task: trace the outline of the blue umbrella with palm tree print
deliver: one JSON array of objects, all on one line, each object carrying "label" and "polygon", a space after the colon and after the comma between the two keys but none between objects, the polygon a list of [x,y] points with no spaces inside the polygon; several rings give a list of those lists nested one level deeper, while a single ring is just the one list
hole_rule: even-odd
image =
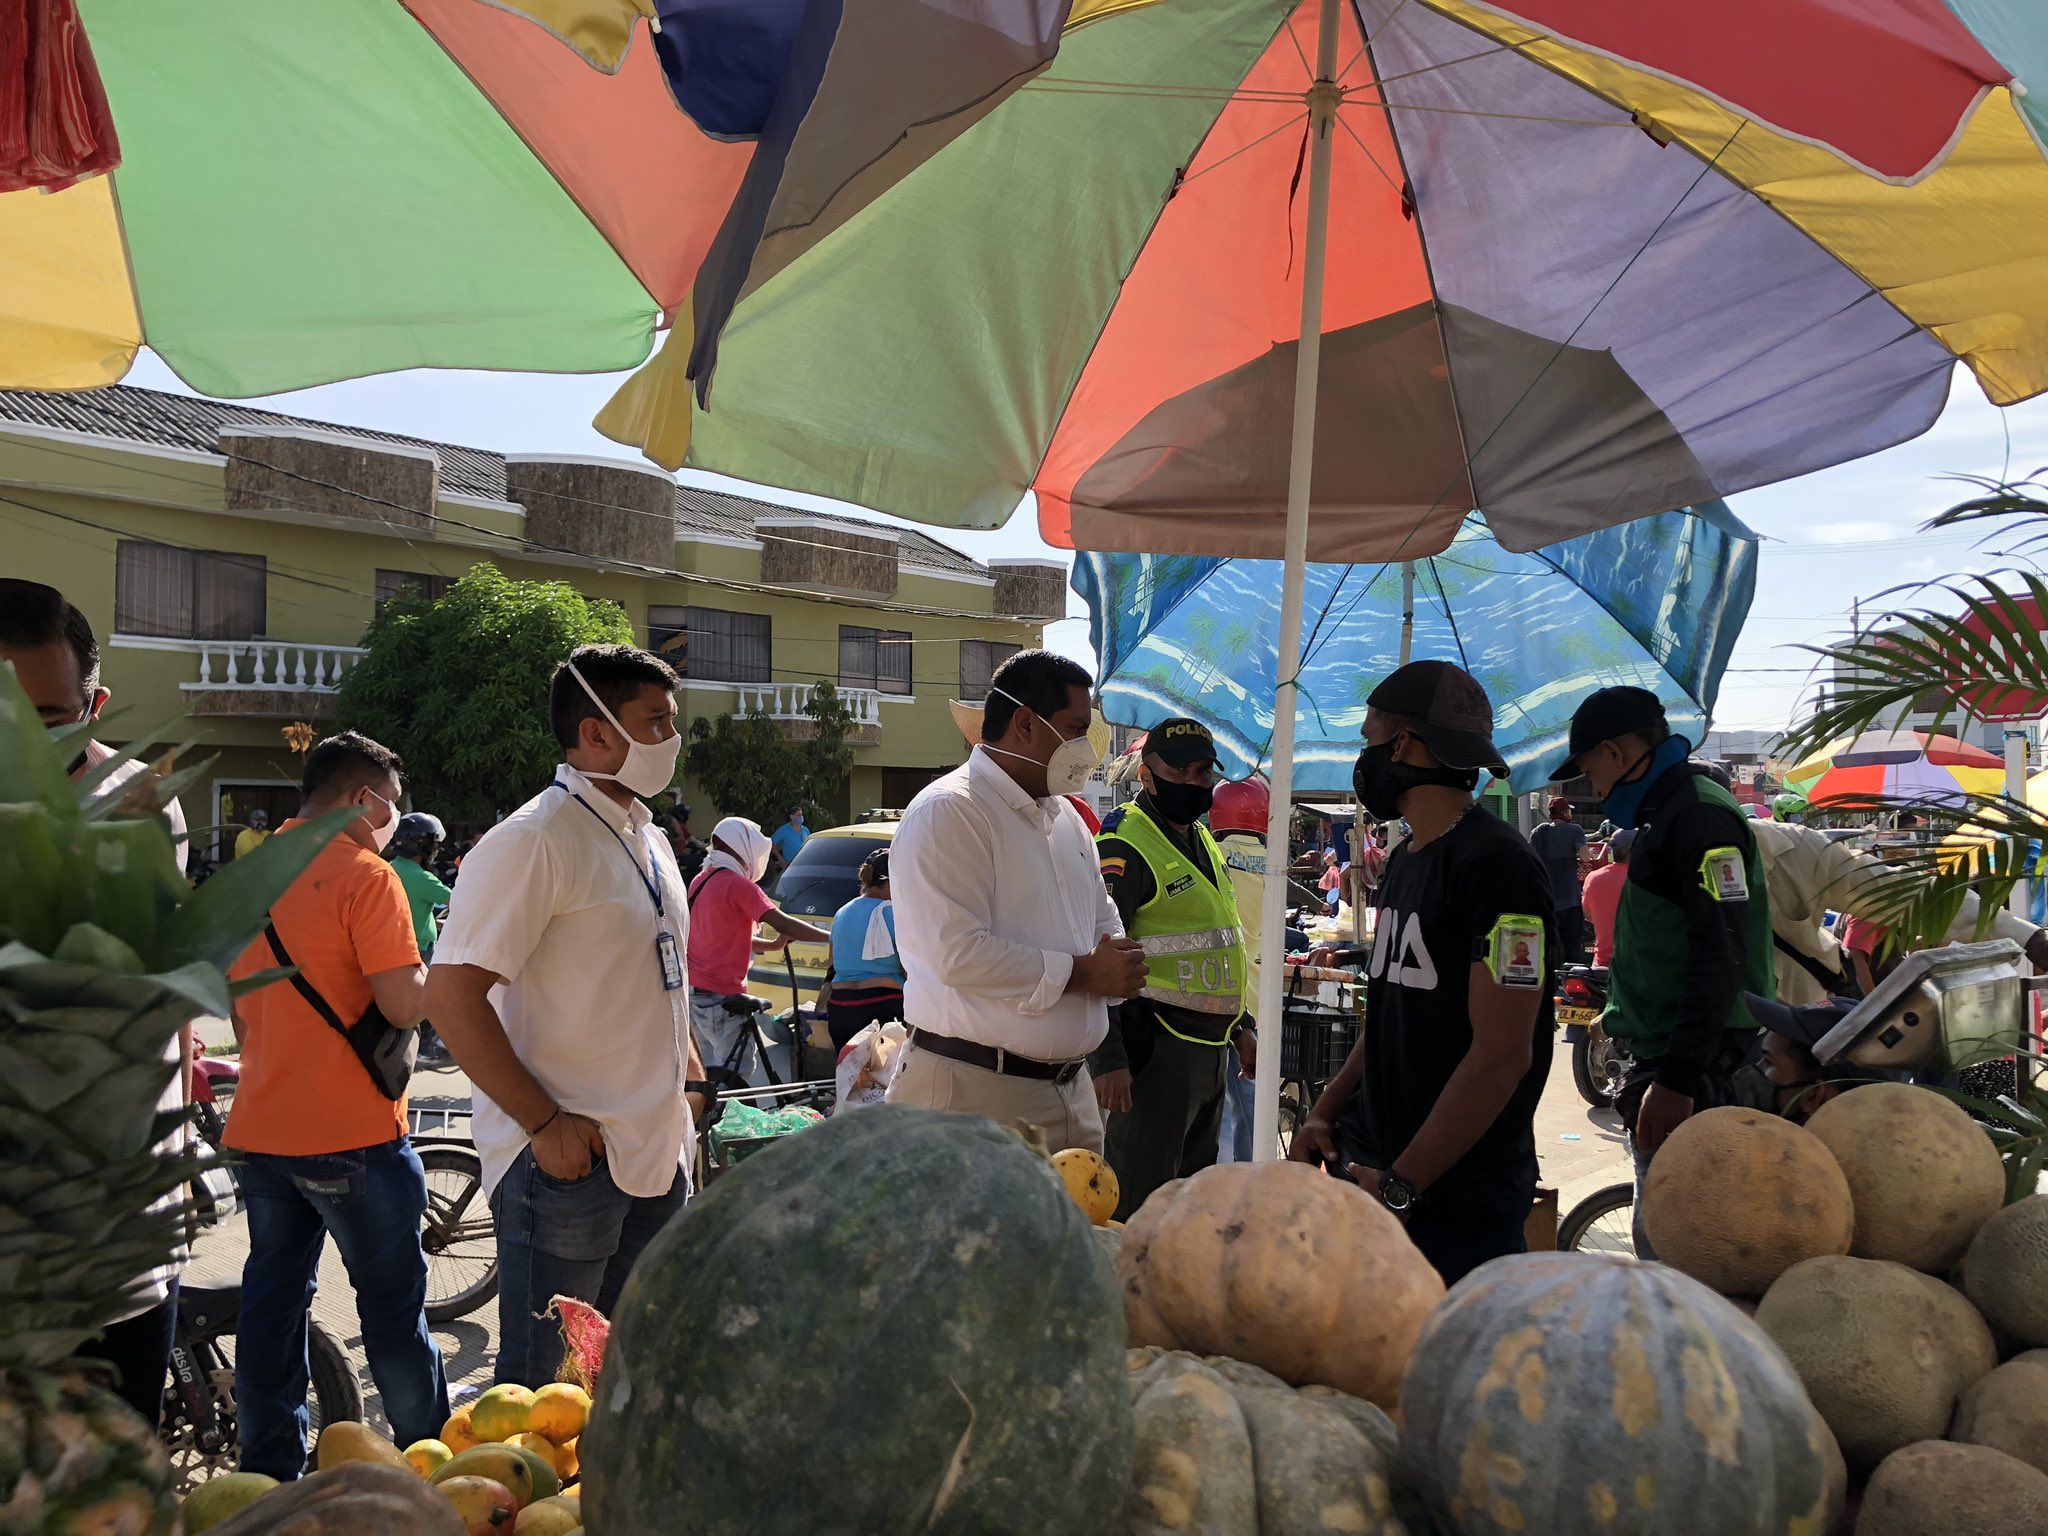
[{"label": "blue umbrella with palm tree print", "polygon": [[[1648,688],[1663,699],[1674,730],[1698,742],[1710,721],[1721,678],[1753,597],[1757,538],[1719,501],[1616,526],[1523,554],[1502,549],[1475,512],[1445,552],[1412,562],[1412,653],[1404,635],[1404,567],[1400,564],[1310,564],[1305,583],[1305,632],[1295,736],[1294,787],[1311,792],[1349,792],[1368,692],[1407,655],[1455,660],[1484,684],[1496,712],[1495,739],[1518,791],[1542,784],[1545,763],[1562,756],[1573,706],[1595,687],[1626,683]],[[1092,552],[1078,555],[1071,584],[1089,606],[1105,718],[1143,728],[1169,715],[1186,714],[1209,724],[1230,778],[1262,770],[1273,733],[1281,589],[1278,561]]]}]

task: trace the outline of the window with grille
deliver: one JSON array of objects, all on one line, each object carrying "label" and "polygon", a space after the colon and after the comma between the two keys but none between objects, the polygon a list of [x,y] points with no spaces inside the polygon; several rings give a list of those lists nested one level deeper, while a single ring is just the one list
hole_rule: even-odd
[{"label": "window with grille", "polygon": [[994,672],[1009,658],[1019,653],[1022,647],[1016,644],[982,640],[963,640],[960,644],[960,699],[964,702],[982,702],[986,700]]},{"label": "window with grille", "polygon": [[430,601],[439,600],[452,586],[457,578],[441,574],[378,568],[375,573],[375,605],[380,608],[401,595],[410,595]]},{"label": "window with grille", "polygon": [[772,628],[770,616],[689,606],[650,606],[648,621],[648,648],[662,655],[682,675],[695,681],[766,683],[772,680]]},{"label": "window with grille", "polygon": [[266,631],[266,566],[262,556],[192,550],[137,540],[117,541],[115,627],[119,633],[216,640],[252,638]]},{"label": "window with grille", "polygon": [[909,633],[851,626],[840,626],[838,684],[843,689],[857,688],[872,689],[888,694],[907,696],[912,693],[912,664],[913,646]]}]

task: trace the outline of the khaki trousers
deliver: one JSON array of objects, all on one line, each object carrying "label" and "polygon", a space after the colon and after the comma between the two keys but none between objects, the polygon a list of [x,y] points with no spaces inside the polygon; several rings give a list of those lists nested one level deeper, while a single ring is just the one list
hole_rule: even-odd
[{"label": "khaki trousers", "polygon": [[1043,1129],[1053,1153],[1074,1146],[1101,1153],[1104,1146],[1104,1129],[1091,1078],[1085,1067],[1064,1086],[1049,1080],[1010,1076],[941,1056],[910,1045],[887,1096],[890,1104],[985,1116],[1004,1126],[1021,1119]]}]

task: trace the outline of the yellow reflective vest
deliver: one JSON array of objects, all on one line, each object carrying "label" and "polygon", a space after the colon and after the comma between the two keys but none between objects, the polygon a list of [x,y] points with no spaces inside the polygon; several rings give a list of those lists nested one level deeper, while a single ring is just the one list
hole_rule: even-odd
[{"label": "yellow reflective vest", "polygon": [[1155,880],[1154,893],[1137,911],[1129,936],[1139,941],[1146,957],[1146,982],[1141,995],[1150,1001],[1216,1018],[1215,1034],[1200,1037],[1184,1033],[1161,1019],[1161,1026],[1180,1038],[1206,1044],[1227,1042],[1238,1021],[1244,1016],[1248,977],[1248,954],[1225,859],[1206,828],[1198,823],[1191,829],[1222,884],[1213,883],[1136,803],[1129,803],[1098,838],[1125,841],[1145,860]]}]

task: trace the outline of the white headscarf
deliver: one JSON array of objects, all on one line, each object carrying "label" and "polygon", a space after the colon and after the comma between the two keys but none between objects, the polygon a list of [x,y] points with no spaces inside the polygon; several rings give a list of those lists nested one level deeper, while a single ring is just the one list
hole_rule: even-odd
[{"label": "white headscarf", "polygon": [[[713,830],[714,846],[704,861],[704,869],[727,868],[756,884],[766,873],[771,847],[770,840],[757,823],[741,817],[726,817],[718,822]],[[739,853],[739,858],[715,845],[720,842]]]}]

